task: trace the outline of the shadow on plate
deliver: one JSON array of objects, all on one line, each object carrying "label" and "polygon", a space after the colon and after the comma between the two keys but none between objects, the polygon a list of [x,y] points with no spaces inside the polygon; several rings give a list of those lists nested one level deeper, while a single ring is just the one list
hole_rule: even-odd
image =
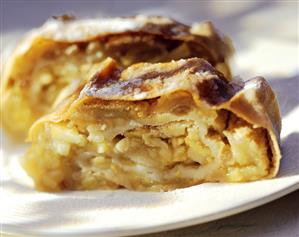
[{"label": "shadow on plate", "polygon": [[139,237],[196,237],[232,237],[230,236],[239,237],[261,237],[263,236],[280,237],[284,236],[297,237],[298,224],[299,208],[298,210],[299,190],[298,191],[272,202],[240,214],[203,224],[181,229],[163,232],[154,234],[143,235]]},{"label": "shadow on plate", "polygon": [[282,157],[280,169],[279,173],[279,177],[284,177],[296,175],[299,175],[299,132],[290,133],[287,137],[282,140]]},{"label": "shadow on plate", "polygon": [[284,78],[274,78],[268,81],[276,93],[279,103],[281,112],[281,116],[283,117],[289,114],[294,109],[298,106],[299,106],[299,93],[298,95],[299,89],[299,75],[295,75],[295,76]]}]

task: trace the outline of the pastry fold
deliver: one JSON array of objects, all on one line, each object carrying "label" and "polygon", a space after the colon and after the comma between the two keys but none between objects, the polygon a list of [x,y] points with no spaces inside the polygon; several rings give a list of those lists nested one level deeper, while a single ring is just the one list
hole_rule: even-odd
[{"label": "pastry fold", "polygon": [[82,81],[89,78],[101,61],[108,57],[112,57],[125,67],[139,62],[165,62],[184,58],[197,57],[204,58],[229,78],[230,72],[228,60],[233,51],[230,42],[227,37],[220,36],[209,21],[188,26],[168,18],[145,16],[139,16],[127,18],[97,19],[76,20],[66,16],[51,20],[45,23],[41,28],[33,30],[20,44],[6,65],[1,87],[1,96],[2,124],[7,131],[15,137],[24,138],[27,134],[29,128],[36,119],[48,113],[64,98],[75,90]]},{"label": "pastry fold", "polygon": [[106,59],[99,67],[97,73],[82,85],[70,96],[58,106],[54,112],[40,119],[31,127],[28,140],[32,143],[23,160],[23,165],[28,174],[33,178],[37,189],[47,191],[101,189],[125,188],[135,190],[158,191],[186,187],[205,182],[242,182],[274,177],[277,173],[280,159],[279,138],[281,122],[276,96],[264,78],[259,77],[246,81],[229,81],[205,60],[197,58],[192,58],[164,63],[138,63],[124,69],[113,59]]}]

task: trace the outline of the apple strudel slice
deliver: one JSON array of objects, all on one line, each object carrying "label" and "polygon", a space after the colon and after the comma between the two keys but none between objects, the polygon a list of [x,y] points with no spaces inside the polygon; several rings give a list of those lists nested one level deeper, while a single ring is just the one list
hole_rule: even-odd
[{"label": "apple strudel slice", "polygon": [[226,75],[230,75],[228,60],[233,51],[228,39],[219,35],[210,22],[203,22],[188,26],[165,17],[138,16],[129,18],[95,19],[76,20],[66,16],[46,22],[41,28],[32,31],[23,41],[15,51],[5,68],[5,72],[1,87],[2,109],[3,127],[15,137],[24,138],[27,134],[29,128],[36,119],[48,113],[66,96],[74,91],[80,83],[90,75],[100,62],[108,57],[112,57],[122,65],[127,66],[139,62],[163,62],[185,58],[196,57],[204,58]]},{"label": "apple strudel slice", "polygon": [[279,110],[275,95],[265,79],[259,77],[243,82],[229,81],[206,61],[202,59],[193,58],[165,63],[141,63],[132,65],[124,70],[120,68],[114,60],[108,59],[102,63],[101,69],[81,88],[74,93],[52,113],[38,120],[30,129],[29,140],[32,144],[23,160],[23,166],[34,181],[37,189],[46,191],[104,189],[126,188],[134,190],[159,191],[185,187],[205,182],[242,182],[274,177],[277,173],[280,159],[279,136],[281,124]]}]

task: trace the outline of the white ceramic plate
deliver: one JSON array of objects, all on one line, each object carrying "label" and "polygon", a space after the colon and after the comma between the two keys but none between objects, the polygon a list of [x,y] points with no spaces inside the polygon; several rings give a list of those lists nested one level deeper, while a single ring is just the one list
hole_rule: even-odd
[{"label": "white ceramic plate", "polygon": [[293,158],[292,146],[294,149],[296,144],[286,139],[289,144],[284,151],[286,155],[283,160],[282,167],[279,177],[274,179],[241,184],[204,184],[164,193],[156,193],[134,192],[125,190],[113,191],[98,191],[51,193],[44,193],[36,192],[31,186],[30,181],[19,165],[18,158],[19,151],[14,144],[14,149],[11,153],[8,146],[4,157],[10,154],[9,161],[2,162],[1,167],[2,182],[1,213],[2,230],[10,234],[48,236],[112,236],[138,234],[172,229],[202,223],[234,214],[260,205],[280,197],[299,188],[298,161],[298,153]]},{"label": "white ceramic plate", "polygon": [[[2,133],[2,141],[0,165],[1,183],[1,198],[0,207],[2,231],[13,234],[47,236],[112,236],[138,234],[172,229],[206,222],[234,214],[260,205],[280,197],[299,188],[299,154],[298,150],[299,130],[297,123],[299,116],[299,110],[296,84],[299,82],[297,78],[270,81],[277,92],[282,104],[283,124],[282,139],[283,157],[279,176],[274,179],[248,183],[232,184],[203,184],[188,188],[162,193],[136,192],[123,190],[115,191],[96,191],[53,193],[41,193],[34,190],[30,179],[28,178],[19,164],[19,157],[24,153],[25,145],[14,144]],[[288,91],[289,96],[285,97]]]},{"label": "white ceramic plate", "polygon": [[[269,13],[286,14],[286,17],[280,17],[279,25],[285,23],[286,27],[280,27],[279,35],[274,39],[270,40],[269,35],[274,35],[270,32],[260,31],[271,17],[266,17],[265,13],[261,14],[259,27],[250,27],[251,19],[257,19],[250,15],[242,20],[237,36],[236,43],[240,45],[236,58],[237,72],[247,76],[251,76],[259,74],[265,75],[277,93],[282,110],[283,120],[282,140],[283,156],[280,172],[277,178],[269,180],[238,184],[204,184],[164,193],[145,193],[122,190],[116,191],[92,191],[80,192],[46,193],[36,192],[32,187],[31,181],[26,175],[20,166],[18,160],[24,150],[24,145],[12,144],[6,136],[2,134],[0,167],[1,183],[0,219],[2,231],[8,233],[17,235],[40,236],[114,236],[146,233],[172,229],[206,222],[227,216],[258,206],[282,196],[299,188],[299,129],[298,122],[299,118],[298,77],[298,56],[296,52],[298,46],[296,42],[288,39],[283,40],[280,35],[287,35],[292,39],[293,35],[283,34],[282,29],[293,31],[289,26],[290,22],[284,22],[283,19],[290,20],[288,11],[279,9]],[[10,42],[17,38],[15,34],[1,34],[2,42]],[[246,45],[244,51],[240,42]],[[8,53],[1,51],[2,56]]]}]

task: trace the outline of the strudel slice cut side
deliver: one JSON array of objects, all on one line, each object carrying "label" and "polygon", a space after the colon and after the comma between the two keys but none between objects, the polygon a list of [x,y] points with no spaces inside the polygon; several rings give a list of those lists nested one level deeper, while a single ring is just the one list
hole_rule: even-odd
[{"label": "strudel slice cut side", "polygon": [[105,189],[125,188],[135,190],[158,191],[186,187],[205,182],[243,182],[274,177],[277,173],[280,159],[279,138],[281,123],[278,105],[275,95],[265,79],[259,77],[243,82],[229,81],[206,61],[202,59],[194,58],[166,63],[145,63],[135,64],[123,70],[114,60],[108,59],[103,63],[100,70],[81,88],[74,93],[51,114],[40,119],[30,129],[29,140],[32,144],[23,160],[24,168],[33,179],[37,189],[47,191]]}]

